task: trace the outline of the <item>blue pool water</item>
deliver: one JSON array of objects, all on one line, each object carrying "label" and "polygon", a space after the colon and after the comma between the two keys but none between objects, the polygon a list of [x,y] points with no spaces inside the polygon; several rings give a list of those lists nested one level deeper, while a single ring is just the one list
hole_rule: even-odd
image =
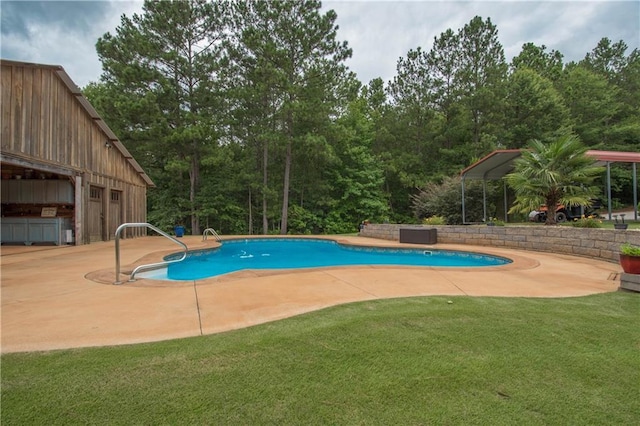
[{"label": "blue pool water", "polygon": [[308,239],[242,239],[242,240],[225,240],[219,248],[208,250],[191,252],[184,261],[169,265],[165,277],[152,273],[142,275],[148,278],[166,278],[174,280],[195,280],[247,269],[285,269],[351,265],[400,265],[454,267],[477,267],[501,265],[511,263],[510,259],[474,253],[441,250],[401,248],[397,249],[345,246],[330,240]]}]

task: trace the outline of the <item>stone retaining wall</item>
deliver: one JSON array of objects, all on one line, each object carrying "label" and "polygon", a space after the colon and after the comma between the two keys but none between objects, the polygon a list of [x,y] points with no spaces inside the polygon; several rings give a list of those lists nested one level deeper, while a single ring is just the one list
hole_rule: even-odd
[{"label": "stone retaining wall", "polygon": [[512,248],[557,253],[590,257],[612,262],[618,262],[620,245],[626,242],[640,246],[640,230],[619,230],[580,228],[561,226],[497,226],[475,225],[460,226],[450,225],[437,225],[367,224],[359,234],[359,236],[399,241],[399,228],[426,229],[437,229],[437,243],[461,244]]}]

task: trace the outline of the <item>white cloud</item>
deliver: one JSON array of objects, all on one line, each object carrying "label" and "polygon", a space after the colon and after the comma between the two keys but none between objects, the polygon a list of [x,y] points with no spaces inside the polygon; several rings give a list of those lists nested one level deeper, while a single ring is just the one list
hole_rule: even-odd
[{"label": "white cloud", "polygon": [[[419,46],[426,50],[430,49],[434,38],[450,28],[456,32],[476,16],[490,19],[498,29],[499,39],[504,48],[507,61],[518,54],[523,44],[529,42],[559,51],[564,55],[565,61],[578,60],[594,48],[601,37],[609,37],[612,41],[624,40],[631,50],[640,47],[640,2],[635,1],[427,1],[324,1],[323,10],[334,9],[338,15],[338,39],[348,41],[354,55],[347,63],[364,84],[376,77],[382,77],[385,83],[394,77],[397,60]],[[101,68],[95,49],[95,42],[106,32],[114,33],[123,13],[130,17],[143,9],[140,1],[87,1],[65,2],[13,1],[1,0],[2,18],[0,46],[0,56],[7,59],[62,65],[79,87],[99,79]]]},{"label": "white cloud", "polygon": [[491,20],[498,30],[498,37],[504,48],[507,61],[520,53],[523,44],[530,42],[560,51],[564,55],[565,61],[580,60],[593,49],[602,37],[608,37],[615,41],[622,39],[629,45],[629,52],[635,48],[640,48],[640,2],[620,1],[498,1],[432,1],[398,2],[329,1],[324,4],[325,8],[332,8],[338,13],[339,37],[348,41],[354,52],[352,58],[348,63],[364,83],[375,77],[388,81],[395,75],[395,67],[399,57],[405,57],[408,51],[419,46],[426,50],[430,49],[434,39],[449,28],[456,31],[468,23],[476,16]]},{"label": "white cloud", "polygon": [[46,2],[2,1],[2,37],[0,46],[1,58],[6,59],[63,66],[74,82],[82,87],[91,81],[97,81],[101,73],[101,67],[95,47],[97,40],[107,32],[114,32],[120,21],[122,12],[130,16],[141,11],[142,3],[126,1],[101,2],[95,1],[62,2],[54,1]]}]

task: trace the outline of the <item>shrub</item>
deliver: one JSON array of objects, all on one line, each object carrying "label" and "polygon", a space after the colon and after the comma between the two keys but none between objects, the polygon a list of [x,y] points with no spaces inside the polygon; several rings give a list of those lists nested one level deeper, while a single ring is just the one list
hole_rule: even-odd
[{"label": "shrub", "polygon": [[590,217],[583,217],[579,219],[575,219],[573,223],[572,224],[573,227],[584,228],[601,228],[602,226],[602,222],[598,219]]},{"label": "shrub", "polygon": [[[289,205],[288,228],[288,234],[305,234],[307,235],[318,232],[320,220],[314,213],[298,205]],[[349,230],[353,233],[353,224]]]},{"label": "shrub", "polygon": [[[441,184],[433,183],[428,184],[416,195],[412,196],[412,206],[416,218],[422,218],[436,216],[440,216],[445,218],[447,225],[462,224],[461,181],[459,177],[449,177],[444,179]],[[466,218],[467,222],[478,222],[482,220],[483,214],[483,189],[481,183],[474,181],[470,181],[465,184]],[[493,211],[492,201],[494,197],[494,191],[491,185],[487,189],[487,197],[490,203],[489,208]]]},{"label": "shrub", "polygon": [[489,218],[489,223],[493,223],[494,226],[505,226],[505,222],[502,220],[496,219],[498,218],[492,217],[494,218]]},{"label": "shrub", "polygon": [[424,218],[422,222],[425,225],[446,225],[447,223],[446,219],[444,217],[440,216],[430,216],[432,217]]}]

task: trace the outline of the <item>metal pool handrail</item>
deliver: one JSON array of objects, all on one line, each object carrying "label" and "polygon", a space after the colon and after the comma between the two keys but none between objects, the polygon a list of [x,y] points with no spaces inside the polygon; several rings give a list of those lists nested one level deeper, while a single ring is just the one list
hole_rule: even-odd
[{"label": "metal pool handrail", "polygon": [[170,240],[183,247],[184,251],[181,258],[173,260],[150,264],[140,265],[133,270],[128,281],[135,281],[135,275],[142,270],[153,269],[173,263],[179,262],[185,259],[187,255],[188,249],[187,245],[171,236],[154,226],[148,223],[125,223],[120,225],[115,232],[115,256],[116,260],[115,269],[115,279],[114,284],[123,284],[119,279],[120,273],[120,251],[119,244],[121,231],[126,228],[137,227],[145,227],[150,229]]},{"label": "metal pool handrail", "polygon": [[203,240],[204,242],[207,238],[208,233],[210,233],[219,243],[221,240],[221,239],[218,233],[212,228],[208,228],[204,230],[203,235]]}]

